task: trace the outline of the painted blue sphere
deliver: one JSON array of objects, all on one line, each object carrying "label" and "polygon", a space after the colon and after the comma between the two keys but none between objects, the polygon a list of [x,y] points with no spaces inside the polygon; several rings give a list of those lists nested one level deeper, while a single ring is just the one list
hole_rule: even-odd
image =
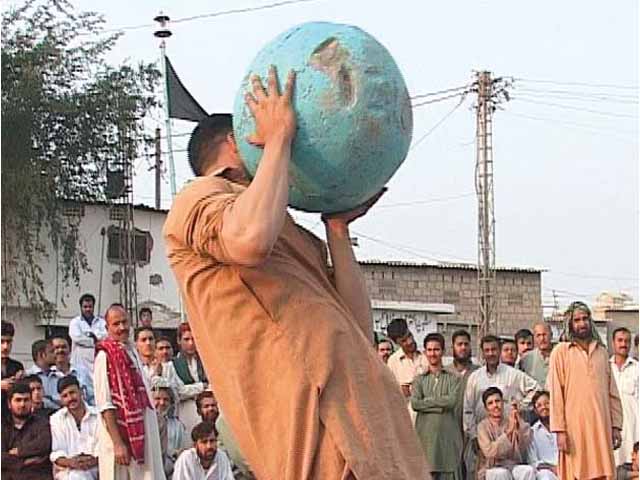
[{"label": "painted blue sphere", "polygon": [[373,37],[357,27],[323,22],[312,22],[299,25],[279,35],[265,46],[252,62],[236,96],[234,110],[234,130],[241,156],[251,176],[255,174],[263,150],[249,144],[245,138],[254,131],[254,121],[244,101],[244,93],[250,90],[250,75],[254,73],[266,79],[270,64],[276,66],[281,87],[285,85],[288,70],[294,69],[297,75],[293,103],[297,117],[297,132],[292,146],[289,203],[292,207],[305,211],[330,213],[350,209],[368,200],[385,185],[406,157],[412,136],[413,122],[409,96],[403,77],[389,52]]}]

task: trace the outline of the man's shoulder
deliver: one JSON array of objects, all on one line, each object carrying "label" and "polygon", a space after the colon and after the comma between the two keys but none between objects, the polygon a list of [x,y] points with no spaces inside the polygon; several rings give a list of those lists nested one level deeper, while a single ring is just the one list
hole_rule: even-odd
[{"label": "man's shoulder", "polygon": [[187,184],[181,190],[176,196],[170,210],[169,215],[175,211],[180,212],[186,206],[196,203],[202,199],[222,194],[231,194],[238,193],[232,182],[220,176],[206,176],[204,177],[198,177]]},{"label": "man's shoulder", "polygon": [[68,409],[66,407],[62,407],[49,416],[49,421],[52,425],[53,426],[54,424],[59,425],[57,424],[63,423],[68,413]]}]

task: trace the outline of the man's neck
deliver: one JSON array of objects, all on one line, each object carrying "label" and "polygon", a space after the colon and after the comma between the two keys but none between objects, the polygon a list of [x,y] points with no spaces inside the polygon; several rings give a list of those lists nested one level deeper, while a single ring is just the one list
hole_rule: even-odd
[{"label": "man's neck", "polygon": [[540,421],[545,428],[549,431],[550,429],[550,418],[548,417],[544,418],[540,417]]},{"label": "man's neck", "polygon": [[214,459],[208,460],[202,459],[204,458],[199,457],[199,460],[204,470],[206,471],[210,468],[213,463]]},{"label": "man's neck", "polygon": [[499,363],[492,366],[488,364],[486,366],[487,372],[492,374],[496,373],[499,365]]},{"label": "man's neck", "polygon": [[588,352],[590,344],[591,344],[592,340],[592,338],[587,338],[589,339],[575,339],[575,343],[584,350]]},{"label": "man's neck", "polygon": [[616,354],[614,354],[614,360],[617,367],[623,367],[626,362],[628,358],[628,355]]},{"label": "man's neck", "polygon": [[461,360],[454,357],[453,361],[453,365],[455,369],[459,372],[463,372],[468,369],[471,365],[472,363],[470,358],[464,359]]},{"label": "man's neck", "polygon": [[191,362],[196,356],[196,354],[194,353],[181,352],[183,356],[187,362]]},{"label": "man's neck", "polygon": [[21,429],[30,417],[23,418],[19,418],[12,415],[13,424],[15,428],[20,429]]},{"label": "man's neck", "polygon": [[37,367],[46,372],[47,371],[51,368],[51,366],[45,362],[41,361],[37,362],[36,363]]},{"label": "man's neck", "polygon": [[9,359],[9,357],[2,357],[0,360],[1,361],[1,365],[3,369],[7,366]]},{"label": "man's neck", "polygon": [[496,426],[500,425],[501,424],[503,419],[502,416],[498,417],[490,416],[486,417],[489,419],[490,423]]},{"label": "man's neck", "polygon": [[153,355],[144,355],[140,354],[141,360],[143,364],[147,366],[152,365],[154,364],[155,360],[155,356]]},{"label": "man's neck", "polygon": [[70,408],[69,411],[75,420],[77,424],[80,424],[86,413],[86,407],[83,400],[79,404],[78,408],[71,410]]},{"label": "man's neck", "polygon": [[68,373],[71,369],[70,361],[65,361],[67,362],[56,362],[56,369],[63,373]]},{"label": "man's neck", "polygon": [[549,357],[551,353],[551,349],[550,348],[546,349],[543,350],[543,349],[538,348],[538,350],[540,353],[542,357],[547,358]]},{"label": "man's neck", "polygon": [[416,350],[412,352],[408,352],[403,350],[405,357],[410,358],[412,361],[418,354],[419,356],[419,352]]}]

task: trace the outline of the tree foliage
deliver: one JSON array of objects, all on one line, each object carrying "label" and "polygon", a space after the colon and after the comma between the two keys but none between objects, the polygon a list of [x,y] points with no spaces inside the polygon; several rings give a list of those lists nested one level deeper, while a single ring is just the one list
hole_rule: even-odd
[{"label": "tree foliage", "polygon": [[157,106],[154,93],[160,74],[153,64],[109,66],[104,57],[117,45],[117,36],[101,33],[105,21],[100,15],[90,12],[78,12],[65,0],[30,0],[4,14],[2,20],[2,88],[1,119],[2,173],[1,179],[2,285],[3,303],[16,303],[22,297],[33,307],[46,308],[51,300],[46,298],[42,278],[42,266],[49,241],[58,253],[62,281],[66,284],[79,282],[80,273],[88,268],[86,253],[78,238],[77,226],[63,215],[64,200],[85,201],[105,200],[106,169],[118,162],[132,161],[138,157],[146,139],[143,122],[149,111]]}]

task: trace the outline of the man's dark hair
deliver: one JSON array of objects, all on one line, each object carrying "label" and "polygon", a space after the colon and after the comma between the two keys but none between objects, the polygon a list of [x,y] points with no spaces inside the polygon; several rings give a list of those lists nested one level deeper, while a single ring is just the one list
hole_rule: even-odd
[{"label": "man's dark hair", "polygon": [[47,342],[52,345],[54,340],[63,340],[67,343],[68,347],[71,343],[70,339],[68,336],[61,334],[55,334],[53,335],[47,339]]},{"label": "man's dark hair", "polygon": [[8,401],[10,402],[12,398],[15,394],[27,394],[31,395],[31,390],[29,384],[22,380],[17,382],[16,382],[9,388],[7,396]]},{"label": "man's dark hair", "polygon": [[630,330],[625,327],[619,327],[615,329],[614,329],[612,333],[612,337],[610,338],[614,339],[617,333],[623,332],[630,335],[631,337],[631,333]]},{"label": "man's dark hair", "polygon": [[442,350],[444,351],[445,347],[445,340],[443,335],[439,333],[435,332],[427,335],[424,339],[423,344],[423,346],[426,350],[427,343],[430,342],[438,342],[440,345]]},{"label": "man's dark hair", "polygon": [[152,315],[152,311],[151,309],[147,307],[144,307],[140,309],[138,313],[138,318],[142,318],[141,317],[143,313],[148,313],[151,315]]},{"label": "man's dark hair", "polygon": [[485,344],[492,343],[496,343],[499,347],[501,344],[500,339],[494,335],[489,335],[483,336],[480,342],[480,346],[481,350],[483,348]]},{"label": "man's dark hair", "polygon": [[134,330],[134,341],[137,341],[140,334],[145,331],[150,331],[152,334],[155,341],[155,333],[152,327],[146,326],[142,326],[137,328]]},{"label": "man's dark hair", "polygon": [[212,391],[208,390],[205,390],[196,396],[196,405],[198,414],[201,415],[201,408],[203,399],[208,398],[216,399]]},{"label": "man's dark hair", "polygon": [[517,346],[517,344],[516,340],[508,337],[506,338],[502,338],[501,341],[501,346],[505,345],[506,344],[512,344]]},{"label": "man's dark hair", "polygon": [[639,442],[635,442],[633,446],[633,452],[638,453],[639,449]]},{"label": "man's dark hair", "polygon": [[57,391],[60,395],[67,387],[76,385],[80,390],[80,385],[78,380],[75,375],[71,374],[63,377],[58,380],[57,385]]},{"label": "man's dark hair", "polygon": [[471,337],[468,331],[463,329],[459,329],[459,330],[454,331],[452,335],[452,344],[454,344],[457,338],[462,336],[466,337],[469,342],[471,342]]},{"label": "man's dark hair", "polygon": [[517,331],[514,337],[514,339],[517,345],[518,340],[523,339],[529,338],[533,338],[533,333],[528,329],[524,328]]},{"label": "man's dark hair", "polygon": [[173,348],[173,345],[170,338],[166,336],[162,335],[161,335],[156,338],[156,345],[160,342],[165,342],[169,343]]},{"label": "man's dark hair", "polygon": [[188,153],[189,163],[195,176],[202,176],[207,166],[204,164],[208,151],[215,151],[220,142],[228,133],[233,132],[232,114],[212,114],[200,121],[193,131],[189,140],[188,147]]},{"label": "man's dark hair", "polygon": [[212,432],[218,438],[218,433],[215,426],[212,422],[204,421],[193,427],[191,434],[192,441],[195,443],[200,440],[203,440],[210,436]]},{"label": "man's dark hair", "polygon": [[377,346],[378,346],[383,343],[387,343],[391,345],[392,351],[393,349],[393,343],[390,339],[383,337],[377,340],[376,345]]},{"label": "man's dark hair", "polygon": [[46,352],[46,350],[49,344],[48,340],[40,339],[32,343],[32,358],[35,364],[39,355],[44,351]]},{"label": "man's dark hair", "polygon": [[503,396],[503,393],[500,388],[493,386],[495,387],[490,387],[488,388],[483,392],[482,397],[483,404],[486,408],[486,404],[489,397],[493,395],[498,394],[502,400]]},{"label": "man's dark hair", "polygon": [[535,409],[535,405],[539,398],[543,396],[548,396],[546,397],[550,398],[550,394],[548,391],[544,390],[540,390],[535,392],[532,398],[531,405]]},{"label": "man's dark hair", "polygon": [[95,306],[96,299],[95,298],[92,294],[86,293],[82,295],[79,300],[79,305],[82,306],[83,302],[87,301],[91,301],[94,306]]},{"label": "man's dark hair", "polygon": [[19,381],[21,381],[29,385],[32,383],[38,383],[41,385],[43,385],[42,379],[36,374],[32,374],[24,377]]},{"label": "man's dark hair", "polygon": [[1,322],[1,327],[0,336],[5,336],[14,337],[15,333],[15,329],[12,323],[4,321]]},{"label": "man's dark hair", "polygon": [[638,334],[636,334],[634,338],[634,343],[637,348],[639,345],[639,341],[640,335]]},{"label": "man's dark hair", "polygon": [[387,329],[387,336],[395,342],[400,338],[404,337],[409,331],[407,321],[403,318],[395,318],[388,324]]}]

